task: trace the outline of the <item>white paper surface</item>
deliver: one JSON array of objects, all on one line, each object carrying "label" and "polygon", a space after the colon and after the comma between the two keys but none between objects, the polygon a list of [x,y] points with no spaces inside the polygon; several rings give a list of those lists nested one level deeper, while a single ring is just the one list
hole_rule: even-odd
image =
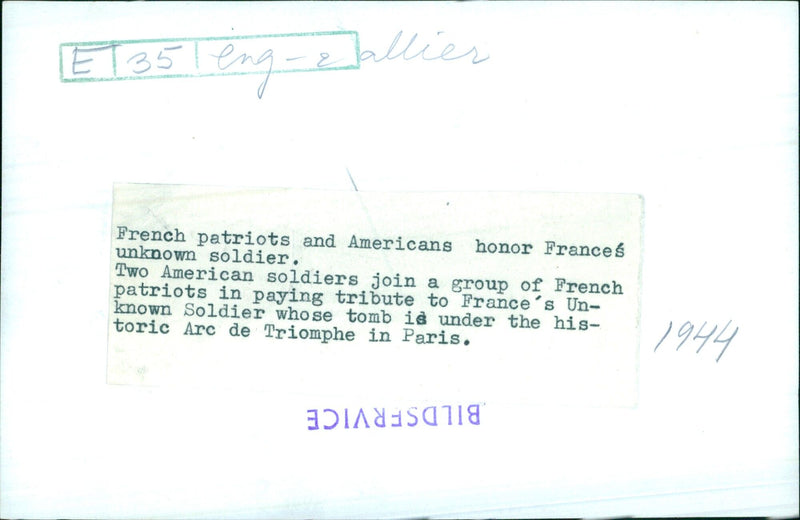
[{"label": "white paper surface", "polygon": [[[238,3],[127,4],[5,3],[3,21],[2,349],[0,353],[0,516],[94,518],[426,516],[796,515],[798,476],[797,177],[798,53],[797,6],[791,3],[659,3],[278,4]],[[112,186],[116,183],[153,183],[375,191],[499,191],[629,193],[644,197],[638,407],[617,409],[510,404],[484,411],[480,428],[457,430],[336,431],[327,436],[305,429],[308,399],[301,395],[218,388],[106,385]],[[65,81],[63,43],[215,38],[357,32],[359,68],[289,72],[117,81]],[[712,341],[696,354],[698,329],[728,324],[737,331],[723,355]],[[145,51],[151,67],[165,66],[163,48]],[[140,58],[126,55],[114,66],[143,67]],[[306,40],[304,52],[324,52]]]}]

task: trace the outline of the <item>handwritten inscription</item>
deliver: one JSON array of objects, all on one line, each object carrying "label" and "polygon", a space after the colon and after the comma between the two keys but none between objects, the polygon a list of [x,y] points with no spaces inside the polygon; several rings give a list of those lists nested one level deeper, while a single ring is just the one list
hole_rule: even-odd
[{"label": "handwritten inscription", "polygon": [[[727,349],[739,330],[738,326],[725,337],[727,331],[732,322],[730,319],[718,333],[718,325],[709,326],[708,322],[704,321],[702,325],[695,332],[695,327],[693,323],[689,321],[684,322],[677,331],[676,335],[680,341],[676,346],[676,350],[680,350],[683,345],[690,339],[694,342],[694,346],[698,340],[701,340],[695,352],[697,355],[701,352],[711,338],[716,332],[716,337],[712,340],[712,344],[719,344],[723,345],[719,353],[716,358],[716,362],[718,362]],[[655,353],[667,338],[672,330],[674,322],[670,321],[666,331],[654,348]],[[692,336],[693,331],[695,333],[693,338]]]},{"label": "handwritten inscription", "polygon": [[449,40],[443,31],[439,31],[431,38],[425,39],[415,32],[407,34],[400,29],[385,49],[359,51],[358,32],[343,31],[256,36],[228,37],[65,43],[60,46],[61,81],[66,82],[79,82],[253,74],[260,74],[263,78],[257,89],[257,96],[261,99],[272,73],[359,69],[362,63],[402,62],[460,62],[476,65],[489,60],[489,54],[472,45],[461,45]]},{"label": "handwritten inscription", "polygon": [[201,77],[227,75],[260,74],[264,77],[256,92],[261,97],[271,74],[282,72],[302,72],[351,69],[359,69],[358,34],[352,31],[326,32],[237,37],[203,38],[67,43],[60,45],[61,63],[61,79],[65,82],[105,81],[156,78]]},{"label": "handwritten inscription", "polygon": [[415,33],[409,37],[405,37],[401,29],[396,35],[385,51],[364,50],[360,56],[361,61],[366,63],[371,60],[377,64],[385,60],[390,61],[400,59],[404,61],[418,60],[427,61],[451,61],[462,60],[477,64],[484,62],[489,59],[489,55],[480,51],[474,45],[466,50],[449,41],[443,42],[438,39],[445,31],[438,31],[435,38],[436,42],[417,41],[419,34]]}]

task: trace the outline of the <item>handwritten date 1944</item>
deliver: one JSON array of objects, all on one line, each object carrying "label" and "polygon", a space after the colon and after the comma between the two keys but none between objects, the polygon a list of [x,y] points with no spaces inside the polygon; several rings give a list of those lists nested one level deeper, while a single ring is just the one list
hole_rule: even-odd
[{"label": "handwritten date 1944", "polygon": [[[717,330],[717,324],[706,333],[702,332],[708,323],[704,321],[692,339],[691,337],[694,330],[694,325],[689,321],[685,321],[677,332],[677,336],[682,339],[675,349],[679,350],[690,337],[692,341],[703,340],[695,352],[699,354],[708,341],[714,334]],[[723,335],[731,324],[731,320],[721,329],[711,343],[724,345],[716,358],[716,362],[718,362],[727,349],[739,330],[738,325],[729,336],[723,339]],[[665,333],[654,349],[654,353],[661,346],[672,330],[673,324],[671,320]]]}]

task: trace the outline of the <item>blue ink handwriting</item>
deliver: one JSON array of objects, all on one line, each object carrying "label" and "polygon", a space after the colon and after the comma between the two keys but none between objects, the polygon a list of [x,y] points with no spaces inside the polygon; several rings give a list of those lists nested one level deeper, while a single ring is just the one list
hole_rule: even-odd
[{"label": "blue ink handwriting", "polygon": [[[731,342],[738,332],[739,329],[737,325],[735,329],[726,339],[721,338],[733,321],[729,320],[728,322],[716,336],[711,343],[716,344],[720,344],[724,345],[716,358],[716,362],[718,362],[729,346]],[[699,354],[711,337],[717,330],[717,324],[706,333],[702,334],[707,324],[705,320],[692,339],[692,341],[702,340],[695,353]],[[690,321],[686,321],[681,326],[677,333],[678,338],[683,338],[676,347],[676,351],[680,349],[690,338],[694,330],[694,326]],[[668,328],[654,349],[655,353],[668,336],[672,329],[673,323],[674,322],[670,321]]]}]

